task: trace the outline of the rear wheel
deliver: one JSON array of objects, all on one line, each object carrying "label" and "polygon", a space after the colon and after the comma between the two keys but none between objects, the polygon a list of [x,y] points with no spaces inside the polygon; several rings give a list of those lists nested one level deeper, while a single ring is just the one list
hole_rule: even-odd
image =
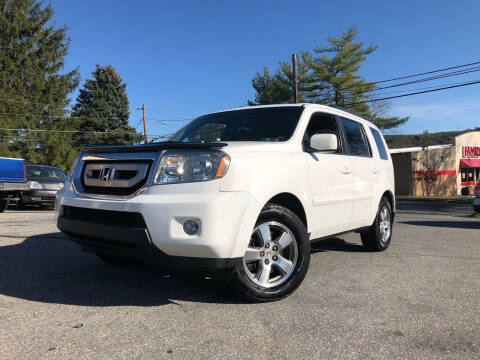
[{"label": "rear wheel", "polygon": [[134,259],[127,257],[98,253],[95,254],[104,262],[110,265],[117,266],[131,266],[139,263],[138,262],[138,261]]},{"label": "rear wheel", "polygon": [[373,251],[382,251],[388,248],[391,240],[392,232],[393,219],[391,206],[387,198],[382,197],[374,222],[367,232],[361,233],[361,238],[363,246],[367,249]]},{"label": "rear wheel", "polygon": [[8,207],[8,200],[0,200],[0,213],[4,212]]},{"label": "rear wheel", "polygon": [[267,204],[261,213],[253,230],[249,244],[242,261],[235,270],[233,282],[235,291],[248,300],[260,302],[278,300],[288,296],[301,284],[308,270],[310,258],[310,244],[305,226],[299,218],[292,211],[279,205],[273,204]]}]

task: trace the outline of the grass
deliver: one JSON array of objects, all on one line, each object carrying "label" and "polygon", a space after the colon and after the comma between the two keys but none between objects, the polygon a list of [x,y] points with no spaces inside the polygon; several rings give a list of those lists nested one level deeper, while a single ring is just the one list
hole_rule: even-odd
[{"label": "grass", "polygon": [[471,217],[473,218],[480,219],[480,213],[474,213]]}]

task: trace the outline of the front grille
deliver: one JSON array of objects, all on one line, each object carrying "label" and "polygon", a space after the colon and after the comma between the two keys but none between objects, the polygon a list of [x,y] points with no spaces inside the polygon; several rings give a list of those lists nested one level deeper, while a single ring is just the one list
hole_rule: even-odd
[{"label": "front grille", "polygon": [[92,223],[103,224],[103,225],[124,227],[137,228],[146,228],[145,221],[140,213],[118,211],[102,210],[69,206],[63,206],[63,216],[68,219],[77,220]]},{"label": "front grille", "polygon": [[81,175],[81,182],[85,193],[112,195],[132,195],[146,184],[152,167],[153,161],[147,160],[123,161],[122,160],[105,162],[99,161],[88,161],[84,163]]}]

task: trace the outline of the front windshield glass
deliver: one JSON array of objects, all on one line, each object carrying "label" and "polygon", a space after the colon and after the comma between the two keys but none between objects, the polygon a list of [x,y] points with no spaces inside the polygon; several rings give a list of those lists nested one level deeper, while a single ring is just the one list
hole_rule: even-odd
[{"label": "front windshield glass", "polygon": [[287,141],[293,134],[303,110],[302,106],[285,106],[282,107],[254,108],[250,109],[229,111],[201,116],[180,130],[169,139],[169,141],[186,142],[209,142],[232,141],[257,141],[272,142]]},{"label": "front windshield glass", "polygon": [[34,166],[27,166],[27,177],[30,178],[44,178],[57,179],[61,181],[63,181],[66,179],[66,175],[60,169],[52,167]]}]

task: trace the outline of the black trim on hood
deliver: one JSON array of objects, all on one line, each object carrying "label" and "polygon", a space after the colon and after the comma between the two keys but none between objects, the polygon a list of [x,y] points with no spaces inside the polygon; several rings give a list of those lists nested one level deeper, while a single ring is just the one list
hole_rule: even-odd
[{"label": "black trim on hood", "polygon": [[125,146],[94,146],[86,148],[81,151],[84,153],[122,153],[141,152],[145,152],[158,151],[168,149],[209,149],[222,148],[228,146],[228,144],[219,142],[209,143],[197,143],[175,142],[165,141],[167,142],[151,143],[144,144]]}]

